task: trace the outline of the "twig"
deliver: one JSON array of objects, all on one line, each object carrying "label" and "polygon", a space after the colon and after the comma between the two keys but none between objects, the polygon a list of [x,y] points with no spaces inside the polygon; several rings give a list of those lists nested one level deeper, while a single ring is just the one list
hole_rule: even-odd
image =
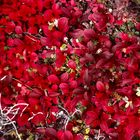
[{"label": "twig", "polygon": [[0,94],[0,115],[2,115],[2,110],[1,99],[1,92]]},{"label": "twig", "polygon": [[78,111],[81,115],[82,112],[80,110],[76,109],[72,114],[71,117],[73,117]]},{"label": "twig", "polygon": [[58,107],[62,109],[64,111],[65,111],[68,116],[70,116],[69,112],[64,108],[62,106],[58,105]]},{"label": "twig", "polygon": [[32,88],[26,84],[23,84],[23,82],[13,77],[12,78],[12,79],[22,84],[26,87],[32,90],[34,89]]},{"label": "twig", "polygon": [[39,112],[35,114],[32,112],[33,116],[28,119],[28,121],[29,121],[35,117],[36,115],[41,114],[43,115],[43,112]]},{"label": "twig", "polygon": [[[23,113],[28,106],[30,104],[24,103],[20,103],[16,104],[14,106],[10,107],[10,109],[4,114],[7,115],[11,112],[12,112],[15,107],[21,106],[25,106],[23,110],[22,111],[20,116],[22,116]],[[19,108],[18,107],[18,109],[19,109]]]},{"label": "twig", "polygon": [[3,76],[0,80],[0,81],[4,80],[7,76],[6,74],[5,76]]},{"label": "twig", "polygon": [[65,124],[64,128],[66,131],[67,127],[67,126],[70,120],[77,112],[81,113],[81,111],[77,109],[70,115],[70,114],[66,109],[59,105],[58,107],[62,109],[66,114],[59,114],[57,115],[60,116],[58,115],[62,116],[63,115],[65,118]]},{"label": "twig", "polygon": [[96,140],[100,140],[101,137],[102,139],[103,140],[106,138],[104,136],[100,135],[101,133],[100,132],[100,128],[98,131],[98,135],[96,136],[95,137]]},{"label": "twig", "polygon": [[[0,126],[1,124],[0,129],[2,129],[2,127],[8,125],[12,125],[19,140],[21,140],[21,138],[18,132],[17,128],[15,124],[15,120],[14,122],[13,120],[18,113],[20,108],[17,106],[25,106],[20,115],[21,117],[24,110],[25,112],[26,107],[27,109],[28,104],[26,103],[21,103],[15,104],[15,105],[11,107],[7,107],[6,109],[6,106],[3,110],[2,108],[1,101],[1,92],[0,94]],[[12,114],[13,116],[11,118],[7,115],[11,114],[10,115]],[[7,113],[4,112],[5,110],[6,112]],[[17,107],[19,108],[16,108]]]}]

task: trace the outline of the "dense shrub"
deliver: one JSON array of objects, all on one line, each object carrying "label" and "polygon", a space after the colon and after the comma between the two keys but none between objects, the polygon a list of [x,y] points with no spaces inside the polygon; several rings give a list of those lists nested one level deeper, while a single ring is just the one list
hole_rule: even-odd
[{"label": "dense shrub", "polygon": [[50,140],[56,139],[61,140],[104,140],[127,140],[138,139],[140,136],[140,99],[140,37],[140,24],[136,14],[129,14],[126,7],[130,3],[115,3],[117,7],[113,7],[113,1],[79,0],[2,0],[0,3],[0,94],[0,133],[1,139],[27,139]]}]

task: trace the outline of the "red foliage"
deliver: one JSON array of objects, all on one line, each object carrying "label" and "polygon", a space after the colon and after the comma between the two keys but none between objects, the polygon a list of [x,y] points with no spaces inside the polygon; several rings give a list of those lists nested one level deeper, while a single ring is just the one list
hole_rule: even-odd
[{"label": "red foliage", "polygon": [[[47,140],[59,139],[60,140],[83,140],[86,136],[90,139],[100,139],[99,136],[106,139],[121,140],[130,140],[140,136],[139,123],[140,107],[140,103],[139,99],[140,95],[140,52],[140,37],[136,35],[140,32],[140,23],[135,19],[130,20],[127,15],[120,17],[105,6],[105,4],[99,3],[95,0],[36,0],[3,0],[0,5],[0,89],[2,108],[8,107],[21,102],[27,103],[29,105],[24,111],[22,115],[17,115],[14,120],[19,131],[24,130],[28,130],[35,135],[41,134],[42,139]],[[77,114],[76,109],[80,110]],[[117,5],[120,5],[119,0]],[[38,115],[33,116],[34,113]],[[135,32],[130,32],[132,30]]]}]

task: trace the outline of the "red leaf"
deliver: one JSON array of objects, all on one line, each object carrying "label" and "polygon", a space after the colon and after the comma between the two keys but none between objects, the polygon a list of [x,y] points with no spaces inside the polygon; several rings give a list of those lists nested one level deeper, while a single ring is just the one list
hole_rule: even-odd
[{"label": "red leaf", "polygon": [[29,27],[28,32],[28,33],[33,34],[37,34],[38,32],[36,27],[34,25],[33,27]]},{"label": "red leaf", "polygon": [[84,140],[84,136],[81,134],[77,134],[74,138],[74,140]]},{"label": "red leaf", "polygon": [[78,85],[76,80],[70,80],[69,82],[70,88],[74,88],[72,89],[77,88]]},{"label": "red leaf", "polygon": [[135,134],[134,135],[135,131],[131,126],[126,126],[125,130],[125,134],[124,135],[126,136],[124,136],[126,140],[132,140],[132,138],[133,138]]},{"label": "red leaf", "polygon": [[46,132],[46,130],[43,126],[42,128],[40,127],[38,128],[34,131],[40,134],[43,134],[43,136]]},{"label": "red leaf", "polygon": [[128,64],[127,64],[129,72],[130,71],[134,71],[132,72],[137,71],[138,71],[138,66],[139,68],[137,60],[133,59],[131,59],[132,60],[129,60]]},{"label": "red leaf", "polygon": [[48,41],[46,37],[41,37],[40,40],[42,45],[44,46],[48,45]]},{"label": "red leaf", "polygon": [[37,98],[29,98],[28,101],[30,105],[35,105],[39,103],[39,99]]},{"label": "red leaf", "polygon": [[48,91],[48,95],[51,97],[55,97],[60,95],[60,93],[53,91]]},{"label": "red leaf", "polygon": [[85,38],[90,40],[91,39],[95,37],[95,33],[94,30],[90,29],[85,29],[84,32],[84,36]]},{"label": "red leaf", "polygon": [[34,90],[29,94],[29,97],[37,98],[41,96],[43,94],[41,90],[36,88],[32,89]]},{"label": "red leaf", "polygon": [[97,113],[93,111],[88,111],[86,112],[85,121],[87,125],[88,125],[92,123],[93,121],[97,119]]},{"label": "red leaf", "polygon": [[100,31],[104,29],[105,27],[106,29],[107,19],[107,15],[97,12],[95,12],[91,15],[89,15],[89,20],[92,20],[95,24],[96,28]]},{"label": "red leaf", "polygon": [[3,97],[2,100],[3,103],[7,105],[11,105],[13,103],[9,98]]},{"label": "red leaf", "polygon": [[10,38],[8,39],[7,40],[7,45],[11,47],[15,45],[14,43],[14,39]]},{"label": "red leaf", "polygon": [[59,30],[63,32],[67,32],[69,29],[68,22],[68,18],[64,17],[63,17],[59,19],[58,22],[58,26]]},{"label": "red leaf", "polygon": [[59,49],[56,49],[56,59],[55,63],[57,68],[59,68],[65,63],[66,57]]},{"label": "red leaf", "polygon": [[71,36],[76,39],[80,37],[81,36],[83,36],[83,30],[79,29],[75,29],[74,31],[70,33]]},{"label": "red leaf", "polygon": [[139,32],[140,30],[140,23],[137,23],[136,26],[136,28]]},{"label": "red leaf", "polygon": [[86,60],[90,62],[93,62],[94,60],[94,58],[92,54],[90,54],[86,53],[85,56]]},{"label": "red leaf", "polygon": [[83,76],[83,80],[85,84],[88,84],[89,82],[90,77],[89,79],[89,77],[88,70],[87,68],[84,72]]},{"label": "red leaf", "polygon": [[54,91],[57,91],[58,89],[58,85],[57,84],[53,84],[51,88],[53,92]]},{"label": "red leaf", "polygon": [[21,26],[16,26],[15,28],[15,32],[18,34],[22,34],[23,32]]},{"label": "red leaf", "polygon": [[61,75],[61,80],[62,82],[66,82],[68,80],[69,76],[70,75],[66,72]]},{"label": "red leaf", "polygon": [[19,116],[17,120],[18,126],[22,126],[21,127],[27,124],[28,122],[28,120],[29,116],[25,114],[24,113],[21,117]]},{"label": "red leaf", "polygon": [[99,60],[98,60],[96,64],[96,68],[102,68],[104,66],[106,59],[101,59]]},{"label": "red leaf", "polygon": [[113,53],[108,52],[110,51],[105,51],[101,54],[107,59],[110,59],[113,55]]},{"label": "red leaf", "polygon": [[45,20],[47,21],[51,21],[53,16],[53,11],[49,9],[47,9],[44,13]]},{"label": "red leaf", "polygon": [[64,140],[73,140],[73,136],[71,132],[67,130],[64,132]]},{"label": "red leaf", "polygon": [[59,79],[58,78],[56,75],[52,74],[53,75],[49,75],[48,78],[47,78],[50,83],[55,84],[59,83]]},{"label": "red leaf", "polygon": [[84,93],[83,88],[78,87],[73,90],[73,94],[75,94]]},{"label": "red leaf", "polygon": [[100,124],[101,129],[106,132],[108,131],[108,126],[106,121],[101,121]]},{"label": "red leaf", "polygon": [[69,92],[69,87],[67,83],[61,83],[59,86],[62,92],[65,94]]},{"label": "red leaf", "polygon": [[103,107],[104,111],[105,111],[111,114],[114,113],[114,108],[111,106],[105,106]]},{"label": "red leaf", "polygon": [[61,130],[60,130],[57,132],[57,136],[58,140],[64,140],[62,139],[64,132]]},{"label": "red leaf", "polygon": [[62,89],[68,89],[68,84],[66,83],[62,83],[58,86]]},{"label": "red leaf", "polygon": [[57,133],[55,129],[51,128],[46,128],[46,133],[48,137],[52,138],[56,138]]},{"label": "red leaf", "polygon": [[45,120],[45,116],[42,114],[38,114],[30,121],[34,124],[37,125],[44,121]]},{"label": "red leaf", "polygon": [[76,62],[72,60],[69,60],[68,63],[68,67],[75,70],[76,68]]},{"label": "red leaf", "polygon": [[43,0],[38,0],[37,3],[38,8],[40,12],[42,11],[43,7]]},{"label": "red leaf", "polygon": [[5,32],[10,34],[14,31],[15,27],[15,23],[13,22],[8,22],[6,26]]},{"label": "red leaf", "polygon": [[97,90],[103,92],[105,90],[105,86],[101,81],[97,81],[96,86]]}]

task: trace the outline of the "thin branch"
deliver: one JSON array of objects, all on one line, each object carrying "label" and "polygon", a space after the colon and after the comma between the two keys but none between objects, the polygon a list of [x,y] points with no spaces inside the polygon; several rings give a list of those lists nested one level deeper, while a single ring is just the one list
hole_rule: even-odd
[{"label": "thin branch", "polygon": [[13,77],[12,78],[12,79],[22,84],[26,87],[32,90],[34,89],[32,88],[26,84],[23,84],[23,82]]},{"label": "thin branch", "polygon": [[6,74],[5,76],[3,76],[0,80],[0,81],[4,80],[7,76]]},{"label": "thin branch", "polygon": [[62,109],[64,111],[65,111],[68,116],[70,116],[69,112],[64,108],[62,106],[58,105],[58,107]]},{"label": "thin branch", "polygon": [[105,139],[105,137],[101,135],[100,130],[99,128],[98,133],[97,137],[96,135],[95,138],[96,140],[100,140],[101,137],[102,139],[103,140]]},{"label": "thin branch", "polygon": [[[12,112],[13,108],[17,107],[17,106],[26,106],[26,107],[24,107],[24,109],[22,111],[20,116],[22,116],[23,111],[25,111],[26,108],[27,108],[28,104],[27,103],[19,103],[14,105],[14,106],[10,107],[10,108],[7,113],[5,113],[5,115],[8,115],[9,113]],[[20,108],[18,107],[18,108]]]},{"label": "thin branch", "polygon": [[13,121],[12,124],[14,128],[19,139],[20,140],[22,140],[19,134],[15,124],[14,123]]},{"label": "thin branch", "polygon": [[82,112],[80,110],[76,109],[72,114],[71,117],[73,117],[78,111],[81,115]]},{"label": "thin branch", "polygon": [[23,113],[29,105],[29,104],[24,103],[26,104],[26,108],[25,106],[20,115],[20,118],[23,114]]},{"label": "thin branch", "polygon": [[[61,113],[61,117],[63,114],[63,116],[65,119],[65,124],[64,128],[66,131],[67,127],[67,126],[70,120],[77,112],[82,113],[81,111],[77,109],[70,115],[70,114],[66,109],[59,105],[58,106],[59,108],[63,110],[66,114],[63,113],[62,115]],[[57,116],[59,113],[56,115]]]},{"label": "thin branch", "polygon": [[15,131],[17,136],[19,139],[20,140],[21,140],[21,138],[16,127],[15,122],[16,121],[11,121],[9,117],[7,116],[6,116],[8,121],[9,121],[11,122],[4,125],[9,125],[10,123],[13,127]]},{"label": "thin branch", "polygon": [[[21,114],[20,112],[20,117],[24,114],[22,113],[26,110],[25,109],[30,105],[26,103],[18,103],[14,105],[11,107],[4,107],[4,109],[2,109],[1,100],[1,92],[0,95],[0,129],[3,129],[1,128],[8,125],[12,125],[19,140],[21,140],[21,138],[18,132],[17,128],[15,124],[17,122],[13,121],[13,120],[18,113],[20,109],[20,106],[24,106],[22,109]],[[44,114],[41,112],[39,112],[35,114],[33,112],[33,116],[28,119],[28,121],[29,121],[35,117],[35,116],[39,114]]]},{"label": "thin branch", "polygon": [[28,119],[28,121],[29,121],[35,117],[37,115],[42,114],[43,116],[43,112],[39,112],[35,114],[32,112],[33,116]]},{"label": "thin branch", "polygon": [[67,117],[66,122],[64,127],[65,131],[67,128],[68,122],[69,124],[70,119],[71,118]]},{"label": "thin branch", "polygon": [[19,107],[16,111],[16,112],[10,113],[14,115],[9,119],[12,120],[13,120],[18,113],[19,109]]},{"label": "thin branch", "polygon": [[1,102],[1,92],[0,95],[0,115],[3,115]]}]

